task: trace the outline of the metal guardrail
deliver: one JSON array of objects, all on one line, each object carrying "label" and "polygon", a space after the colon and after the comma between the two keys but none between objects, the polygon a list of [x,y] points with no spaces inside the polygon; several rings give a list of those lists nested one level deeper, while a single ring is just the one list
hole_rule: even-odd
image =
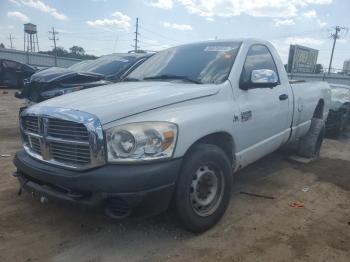
[{"label": "metal guardrail", "polygon": [[289,73],[288,75],[289,79],[294,80],[314,81],[325,81],[330,83],[339,84],[350,85],[350,76],[337,74],[326,74],[328,73],[322,74],[315,74],[295,73]]}]

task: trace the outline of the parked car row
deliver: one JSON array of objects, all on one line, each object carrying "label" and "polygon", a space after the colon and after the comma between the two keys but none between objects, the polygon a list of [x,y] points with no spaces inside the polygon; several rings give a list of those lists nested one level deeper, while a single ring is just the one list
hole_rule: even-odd
[{"label": "parked car row", "polygon": [[[101,208],[108,215],[114,218],[123,218],[134,215],[156,214],[171,208],[183,226],[192,232],[202,232],[214,226],[222,217],[230,201],[234,173],[266,155],[291,142],[298,142],[297,154],[314,159],[318,158],[324,135],[325,125],[331,103],[331,92],[327,82],[305,82],[290,84],[281,59],[272,44],[266,41],[251,39],[232,40],[219,40],[182,45],[158,52],[131,71],[110,80],[105,71],[96,71],[90,68],[98,68],[98,60],[77,65],[73,71],[46,77],[43,70],[40,77],[33,75],[28,90],[40,90],[38,102],[46,99],[44,93],[101,81],[125,81],[79,91],[50,99],[29,107],[20,113],[20,128],[23,141],[23,149],[17,152],[14,160],[17,170],[15,174],[21,186],[45,202],[53,200],[88,207]],[[42,89],[33,84],[45,82]]]}]

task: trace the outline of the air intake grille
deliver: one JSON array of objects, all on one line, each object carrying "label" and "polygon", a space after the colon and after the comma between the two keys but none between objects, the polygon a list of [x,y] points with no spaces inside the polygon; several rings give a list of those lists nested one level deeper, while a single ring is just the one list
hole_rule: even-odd
[{"label": "air intake grille", "polygon": [[38,154],[42,154],[41,153],[40,141],[39,138],[31,136],[29,136],[28,139],[30,146],[33,151]]},{"label": "air intake grille", "polygon": [[30,132],[37,134],[39,129],[38,121],[38,117],[34,116],[26,116],[22,118],[22,124],[24,129]]},{"label": "air intake grille", "polygon": [[91,146],[89,142],[89,132],[84,124],[57,118],[52,118],[37,116],[23,116],[21,121],[25,148],[43,160],[52,161],[72,167],[83,167],[91,165]]},{"label": "air intake grille", "polygon": [[50,136],[60,138],[68,140],[83,141],[88,141],[88,133],[86,127],[82,124],[64,120],[58,119],[49,119],[47,132],[49,137]]},{"label": "air intake grille", "polygon": [[89,164],[90,162],[90,153],[89,146],[87,145],[74,145],[62,143],[52,142],[50,144],[51,154],[53,158],[54,159],[58,161],[65,162],[74,163]]}]

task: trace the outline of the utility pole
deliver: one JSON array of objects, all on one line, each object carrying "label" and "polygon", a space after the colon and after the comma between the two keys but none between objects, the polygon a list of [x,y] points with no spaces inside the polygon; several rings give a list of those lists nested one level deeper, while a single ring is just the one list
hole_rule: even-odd
[{"label": "utility pole", "polygon": [[10,48],[13,49],[13,44],[12,40],[16,39],[14,38],[13,38],[11,34],[9,34],[9,38],[8,38],[10,41]]},{"label": "utility pole", "polygon": [[139,35],[138,28],[138,18],[136,18],[136,28],[134,34],[135,32],[135,37],[134,42],[135,40],[134,49],[135,53],[137,53],[138,49],[138,41],[139,43],[138,36]]},{"label": "utility pole", "polygon": [[339,40],[340,36],[339,34],[342,30],[347,31],[348,29],[344,27],[336,26],[335,29],[335,33],[331,33],[330,38],[333,38],[333,43],[331,55],[330,60],[328,71],[328,75],[330,74],[332,65],[333,58],[336,42],[338,38]]},{"label": "utility pole", "polygon": [[50,34],[52,34],[52,37],[49,37],[49,40],[53,40],[54,44],[55,61],[55,66],[57,66],[57,52],[56,41],[60,39],[59,38],[55,36],[58,35],[58,32],[55,31],[54,27],[52,27],[52,31],[49,31]]}]

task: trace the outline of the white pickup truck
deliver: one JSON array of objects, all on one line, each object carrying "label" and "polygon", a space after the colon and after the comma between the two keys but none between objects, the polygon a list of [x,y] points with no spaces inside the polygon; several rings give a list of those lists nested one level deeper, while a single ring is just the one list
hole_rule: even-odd
[{"label": "white pickup truck", "polygon": [[307,157],[317,157],[323,140],[324,126],[330,104],[330,91],[327,83],[321,82],[290,84],[282,62],[275,49],[269,42],[251,39],[221,40],[188,44],[167,49],[154,55],[129,75],[125,82],[81,91],[55,98],[30,107],[20,114],[20,125],[24,149],[17,152],[14,162],[17,168],[15,175],[23,188],[40,197],[41,201],[60,200],[81,206],[100,207],[111,217],[122,218],[130,215],[153,214],[170,209],[175,210],[180,222],[190,231],[201,232],[215,225],[223,215],[229,202],[234,172],[290,142],[299,141],[299,153]]}]

